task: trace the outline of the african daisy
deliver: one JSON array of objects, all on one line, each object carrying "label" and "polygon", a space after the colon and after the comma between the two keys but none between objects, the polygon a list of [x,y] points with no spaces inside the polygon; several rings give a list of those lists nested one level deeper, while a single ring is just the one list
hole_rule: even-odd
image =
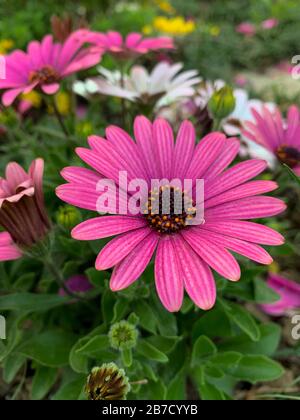
[{"label": "african daisy", "polygon": [[[251,180],[266,168],[266,162],[258,159],[248,160],[227,169],[239,152],[239,141],[217,132],[211,133],[196,144],[194,126],[188,120],[181,124],[175,143],[171,126],[163,119],[156,119],[153,124],[142,115],[134,120],[134,139],[119,127],[111,126],[106,129],[106,139],[94,135],[88,138],[90,148],[77,148],[76,152],[81,159],[92,168],[68,167],[63,169],[62,176],[69,182],[56,188],[58,197],[70,204],[89,210],[99,211],[98,200],[102,193],[97,188],[100,179],[107,178],[118,184],[120,171],[127,171],[128,181],[139,178],[146,180],[150,188],[152,179],[191,179],[195,183],[197,179],[204,179],[205,193],[203,224],[191,225],[188,220],[194,216],[185,212],[176,214],[174,202],[175,191],[171,185],[171,199],[170,212],[152,214],[152,194],[144,197],[143,208],[148,209],[143,213],[133,215],[128,209],[127,213],[95,217],[77,225],[72,232],[72,237],[79,240],[93,240],[118,235],[100,251],[96,261],[96,268],[101,271],[114,267],[109,285],[114,292],[129,286],[139,278],[155,254],[155,284],[160,300],[169,311],[178,311],[182,304],[184,289],[197,306],[206,310],[212,308],[216,299],[216,288],[212,269],[229,280],[238,281],[241,274],[239,265],[230,250],[262,264],[271,264],[272,258],[260,245],[280,245],[284,241],[281,235],[268,227],[246,220],[268,217],[281,213],[286,205],[279,199],[261,195],[277,188],[277,184],[272,181]],[[176,188],[182,199],[189,194],[193,203],[194,190],[187,191]],[[156,204],[160,202],[164,189],[163,185],[155,194]],[[119,191],[119,207],[126,202],[126,194]],[[111,208],[111,213],[116,213],[115,209]]]}]

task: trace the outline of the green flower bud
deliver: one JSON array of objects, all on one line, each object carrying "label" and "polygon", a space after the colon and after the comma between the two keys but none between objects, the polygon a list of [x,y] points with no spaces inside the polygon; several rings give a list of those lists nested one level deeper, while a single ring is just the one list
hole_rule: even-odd
[{"label": "green flower bud", "polygon": [[234,111],[235,107],[235,103],[236,103],[232,88],[226,85],[219,90],[215,92],[210,99],[208,103],[208,107],[214,119],[219,120],[223,119],[230,115]]},{"label": "green flower bud", "polygon": [[66,205],[67,206],[61,206],[58,211],[56,215],[56,219],[58,224],[68,229],[72,228],[77,224],[80,222],[81,218],[80,212],[74,207]]},{"label": "green flower bud", "polygon": [[91,372],[87,379],[85,390],[87,394],[89,400],[125,400],[127,395],[130,390],[130,385],[127,377],[124,370],[119,368],[115,363],[111,362],[112,363],[105,363],[98,367],[94,367]]},{"label": "green flower bud", "polygon": [[138,335],[138,332],[134,325],[133,325],[127,321],[123,320],[112,325],[108,334],[109,339],[111,347],[120,350],[130,349],[136,346],[137,339]]}]

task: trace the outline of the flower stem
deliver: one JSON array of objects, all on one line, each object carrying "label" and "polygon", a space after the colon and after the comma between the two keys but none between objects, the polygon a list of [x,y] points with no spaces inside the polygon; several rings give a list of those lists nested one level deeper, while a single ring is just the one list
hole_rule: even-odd
[{"label": "flower stem", "polygon": [[60,126],[66,137],[70,136],[67,128],[64,123],[62,115],[60,113],[58,108],[54,97],[52,97],[52,104],[55,115]]}]

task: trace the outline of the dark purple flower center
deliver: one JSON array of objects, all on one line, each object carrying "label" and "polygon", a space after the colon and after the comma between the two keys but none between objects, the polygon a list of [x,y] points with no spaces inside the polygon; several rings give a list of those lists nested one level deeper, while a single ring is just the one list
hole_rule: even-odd
[{"label": "dark purple flower center", "polygon": [[41,84],[49,84],[57,82],[59,79],[59,75],[55,69],[51,66],[47,65],[40,69],[35,71],[32,71],[29,76],[29,82],[31,83],[38,82]]},{"label": "dark purple flower center", "polygon": [[280,162],[283,163],[287,164],[289,167],[293,168],[300,164],[300,152],[298,149],[291,147],[285,146],[281,146],[277,151],[277,156]]},{"label": "dark purple flower center", "polygon": [[192,199],[183,191],[179,188],[167,185],[161,187],[157,190],[150,191],[148,195],[148,199],[144,213],[150,227],[154,229],[159,233],[170,234],[175,233],[185,228],[188,224],[188,222],[196,216],[196,209],[193,205]]}]

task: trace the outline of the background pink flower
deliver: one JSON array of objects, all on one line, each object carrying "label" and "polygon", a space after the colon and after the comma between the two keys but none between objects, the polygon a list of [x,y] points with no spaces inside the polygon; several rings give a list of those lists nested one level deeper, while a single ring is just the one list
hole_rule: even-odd
[{"label": "background pink flower", "polygon": [[[84,293],[92,289],[93,287],[91,283],[90,283],[85,275],[75,275],[66,280],[65,285],[71,293]],[[59,295],[62,296],[66,296],[66,292],[63,288],[59,288]]]},{"label": "background pink flower", "polygon": [[280,300],[271,304],[266,304],[260,306],[267,314],[277,316],[281,316],[286,314],[288,310],[300,308],[300,284],[275,274],[269,274],[267,282],[268,286],[274,290],[280,297]]},{"label": "background pink flower", "polygon": [[53,94],[58,91],[60,81],[67,76],[80,70],[88,68],[98,63],[100,59],[101,53],[94,51],[93,53],[90,48],[83,48],[87,36],[89,32],[82,29],[71,34],[63,44],[54,42],[52,35],[46,35],[41,42],[35,41],[30,42],[26,53],[20,50],[16,50],[6,56],[6,79],[0,81],[0,89],[5,89],[6,91],[2,96],[2,101],[5,106],[10,106],[17,96],[23,93],[25,94],[36,88],[40,89],[46,94]]},{"label": "background pink flower", "polygon": [[278,26],[279,22],[278,19],[274,18],[270,18],[266,20],[265,20],[261,23],[261,27],[264,29],[268,30],[272,29],[277,26]]},{"label": "background pink flower", "polygon": [[256,34],[256,28],[254,24],[247,22],[243,22],[236,27],[236,32],[240,33],[246,36],[250,37]]},{"label": "background pink flower", "polygon": [[[110,282],[111,289],[115,291],[123,289],[137,281],[155,254],[155,281],[157,292],[164,306],[170,311],[179,311],[185,290],[196,305],[205,310],[212,308],[216,298],[216,287],[211,268],[230,281],[238,281],[241,274],[239,264],[230,251],[240,254],[262,264],[271,264],[272,258],[260,245],[281,245],[284,240],[280,234],[269,228],[246,220],[268,217],[281,213],[286,205],[279,199],[261,195],[277,188],[277,184],[271,181],[252,180],[266,168],[266,161],[255,159],[246,161],[227,169],[239,152],[239,141],[217,132],[208,135],[196,145],[194,126],[187,120],[181,126],[175,143],[171,126],[164,119],[156,119],[153,124],[143,116],[135,119],[134,128],[135,140],[119,127],[111,126],[106,129],[106,139],[96,136],[89,136],[89,148],[76,148],[77,155],[94,170],[72,166],[64,169],[61,175],[69,182],[58,187],[56,193],[62,200],[79,207],[95,211],[101,210],[97,202],[101,194],[96,187],[99,180],[103,177],[113,180],[118,185],[120,171],[127,171],[128,180],[139,178],[146,180],[151,190],[151,180],[165,178],[192,179],[194,183],[198,179],[205,179],[205,222],[194,226],[188,225],[188,220],[194,217],[195,208],[189,213],[175,214],[173,200],[170,214],[152,214],[153,201],[161,199],[163,189],[142,198],[142,206],[146,209],[143,214],[133,215],[128,210],[127,214],[96,217],[79,224],[72,231],[73,238],[80,240],[93,240],[115,236],[100,252],[96,261],[96,268],[101,271],[114,267]],[[183,199],[190,199],[194,206],[195,190],[186,192],[180,190]],[[128,195],[119,187],[119,204],[128,203]],[[173,184],[169,185],[171,198],[175,200]],[[112,207],[111,213],[117,213]]]},{"label": "background pink flower", "polygon": [[300,175],[300,116],[298,108],[295,106],[291,106],[288,111],[287,119],[285,122],[278,108],[277,107],[273,113],[265,106],[260,114],[252,108],[252,112],[256,122],[245,121],[243,135],[253,141],[263,146],[274,154],[281,163],[285,163],[294,170],[296,174]]},{"label": "background pink flower", "polygon": [[139,33],[131,33],[127,35],[125,40],[119,32],[110,31],[106,33],[91,32],[88,38],[88,42],[94,44],[104,52],[109,52],[123,58],[129,58],[138,55],[145,54],[151,51],[155,51],[165,49],[174,49],[173,39],[169,37],[151,37],[145,38]]},{"label": "background pink flower", "polygon": [[20,258],[22,255],[21,251],[18,248],[13,242],[13,241],[9,233],[5,232],[1,232],[0,235],[0,261],[4,261],[13,260]]}]

